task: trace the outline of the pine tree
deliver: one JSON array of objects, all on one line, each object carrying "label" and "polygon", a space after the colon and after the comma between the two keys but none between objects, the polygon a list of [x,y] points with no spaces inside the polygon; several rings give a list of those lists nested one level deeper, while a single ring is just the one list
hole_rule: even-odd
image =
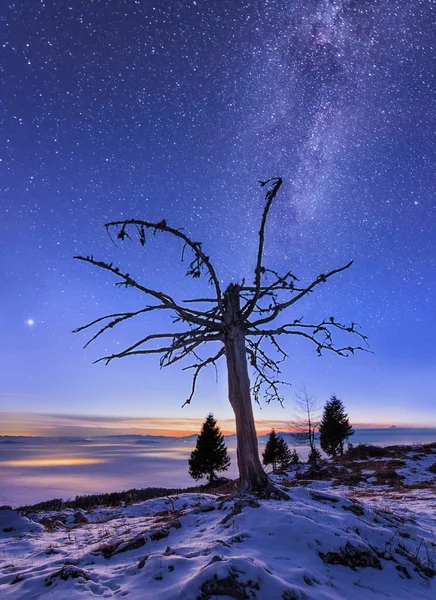
[{"label": "pine tree", "polygon": [[338,455],[343,456],[344,441],[354,434],[354,430],[349,423],[348,415],[345,412],[344,406],[341,400],[336,397],[336,395],[332,395],[329,401],[326,402],[321,422],[319,427],[320,439],[320,444],[323,451],[330,456],[334,457]]},{"label": "pine tree", "polygon": [[312,446],[310,452],[308,456],[308,461],[311,466],[317,469],[322,458],[321,454],[319,450],[316,446]]},{"label": "pine tree", "polygon": [[263,459],[262,463],[266,466],[272,464],[274,472],[276,470],[277,466],[278,439],[278,437],[273,428],[269,435],[265,449],[262,455]]},{"label": "pine tree", "polygon": [[278,468],[283,470],[288,468],[292,462],[293,455],[288,445],[282,437],[278,435],[278,453],[277,458]]},{"label": "pine tree", "polygon": [[275,430],[273,428],[269,435],[269,437],[263,453],[263,463],[265,466],[271,464],[273,467],[273,471],[288,468],[292,461],[292,454],[287,444],[281,436],[276,434]]},{"label": "pine tree", "polygon": [[300,457],[296,449],[294,448],[291,454],[291,464],[295,465],[300,463]]},{"label": "pine tree", "polygon": [[196,447],[191,453],[189,461],[189,473],[193,479],[198,480],[205,476],[209,477],[209,485],[216,477],[216,473],[226,471],[230,465],[230,460],[224,440],[223,436],[212,413],[210,413],[203,424],[201,432],[197,438]]}]

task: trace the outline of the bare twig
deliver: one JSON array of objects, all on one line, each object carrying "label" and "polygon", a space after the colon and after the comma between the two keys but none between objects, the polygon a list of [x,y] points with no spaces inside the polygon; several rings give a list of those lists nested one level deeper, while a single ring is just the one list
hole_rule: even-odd
[{"label": "bare twig", "polygon": [[349,263],[342,267],[333,270],[325,274],[320,275],[310,284],[305,288],[301,289],[298,294],[286,302],[278,303],[274,307],[270,315],[269,316],[254,322],[250,324],[251,327],[255,327],[259,325],[267,323],[275,319],[281,311],[293,305],[306,295],[312,292],[316,286],[327,281],[330,277],[347,269],[354,263],[351,260]]},{"label": "bare twig", "polygon": [[[282,335],[297,335],[305,338],[312,342],[316,345],[318,355],[322,355],[322,350],[329,350],[341,356],[348,356],[358,350],[366,352],[370,352],[369,348],[364,348],[360,346],[346,346],[338,348],[334,346],[331,329],[337,329],[349,333],[353,333],[361,339],[367,344],[367,337],[356,329],[356,323],[352,323],[348,326],[335,321],[333,317],[328,318],[315,325],[301,323],[301,319],[297,319],[292,323],[287,323],[275,329],[260,329],[251,325],[247,331],[245,336],[256,337],[272,337]],[[317,338],[321,333],[322,339]]]},{"label": "bare twig", "polygon": [[305,386],[296,394],[296,400],[297,414],[288,426],[290,431],[294,434],[298,443],[304,444],[310,446],[313,460],[316,460],[316,453],[315,438],[321,419],[320,412],[320,408],[315,398],[309,395]]},{"label": "bare twig", "polygon": [[276,400],[283,406],[283,402],[284,398],[279,394],[279,386],[284,385],[290,385],[286,382],[272,377],[267,373],[268,369],[274,372],[280,373],[280,371],[277,367],[277,363],[265,355],[261,358],[255,351],[250,348],[245,348],[250,358],[250,363],[256,373],[255,381],[252,387],[253,397],[256,402],[260,405],[260,396],[262,387],[264,387],[263,397],[266,403]]},{"label": "bare twig", "polygon": [[101,317],[85,325],[75,329],[72,333],[78,333],[104,320],[113,319],[103,327],[93,336],[88,340],[84,346],[85,348],[98,337],[107,330],[113,327],[119,323],[139,315],[147,313],[155,310],[164,309],[172,309],[172,307],[163,305],[149,306],[134,312],[116,313]]},{"label": "bare twig", "polygon": [[153,297],[158,300],[168,308],[172,308],[183,320],[197,324],[207,326],[212,328],[218,330],[219,326],[213,322],[213,317],[203,318],[205,313],[182,307],[177,304],[175,300],[169,295],[144,286],[140,284],[130,276],[130,274],[121,272],[119,268],[115,267],[110,263],[106,263],[102,261],[98,261],[92,256],[83,257],[81,256],[75,256],[74,258],[97,266],[114,274],[122,280],[118,285],[123,285],[127,287],[132,287],[144,293]]},{"label": "bare twig", "polygon": [[219,358],[225,354],[224,348],[221,348],[218,353],[214,356],[207,359],[199,363],[187,366],[182,370],[194,369],[194,372],[192,380],[192,385],[191,392],[188,398],[182,406],[182,408],[186,405],[191,403],[191,401],[195,393],[196,385],[198,376],[201,370],[208,365],[213,364],[216,368],[216,362]]},{"label": "bare twig", "polygon": [[139,234],[140,243],[144,246],[146,239],[145,234],[145,230],[149,229],[153,230],[154,234],[159,231],[166,232],[182,240],[184,244],[182,251],[182,261],[184,257],[184,250],[187,245],[194,252],[195,258],[189,265],[186,274],[195,278],[200,277],[203,265],[209,273],[209,281],[214,284],[216,295],[216,300],[220,307],[222,296],[220,286],[217,276],[208,256],[203,252],[201,243],[192,241],[189,237],[180,230],[170,227],[165,220],[157,223],[134,219],[129,220],[117,221],[110,222],[105,225],[107,231],[110,232],[110,228],[114,227],[118,230],[117,237],[122,240],[130,236],[127,228],[131,225],[135,226]]},{"label": "bare twig", "polygon": [[266,199],[267,201],[263,212],[260,230],[259,231],[259,240],[257,258],[255,270],[255,278],[254,283],[255,289],[253,297],[243,309],[242,313],[247,320],[255,307],[260,295],[261,276],[264,271],[262,266],[263,250],[265,238],[265,230],[268,214],[274,199],[282,184],[282,177],[275,177],[264,181],[260,181],[261,186],[264,186],[272,182],[273,186],[266,194]]},{"label": "bare twig", "polygon": [[[151,334],[118,353],[102,357],[96,360],[95,363],[102,362],[109,364],[113,359],[136,355],[155,354],[161,354],[160,365],[162,367],[172,364],[185,357],[201,344],[208,341],[215,341],[219,340],[219,336],[205,333],[204,331],[196,330],[188,332],[178,333]],[[137,349],[151,341],[165,339],[171,340],[171,343],[165,346]],[[177,350],[181,353],[176,354]]]}]

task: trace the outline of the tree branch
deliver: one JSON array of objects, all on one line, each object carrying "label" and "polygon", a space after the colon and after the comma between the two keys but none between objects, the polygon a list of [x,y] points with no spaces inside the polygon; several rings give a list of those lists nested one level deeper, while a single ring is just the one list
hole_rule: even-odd
[{"label": "tree branch", "polygon": [[262,387],[266,385],[263,395],[266,403],[269,403],[273,400],[277,400],[283,407],[283,402],[284,398],[279,394],[279,385],[289,385],[288,383],[280,380],[271,378],[266,371],[268,369],[280,373],[280,371],[277,367],[277,363],[268,357],[266,360],[262,359],[259,360],[258,354],[250,348],[246,348],[246,351],[250,358],[250,363],[256,372],[257,374],[252,388],[253,398],[260,405],[260,395]]},{"label": "tree branch", "polygon": [[72,333],[78,333],[98,323],[107,319],[114,319],[100,329],[95,335],[88,340],[84,346],[85,348],[105,331],[108,329],[112,328],[119,323],[135,316],[156,310],[163,309],[172,309],[172,307],[161,304],[162,305],[149,306],[134,312],[126,313],[115,313],[101,317],[83,326],[77,328],[72,331]]},{"label": "tree branch", "polygon": [[[329,350],[341,356],[348,356],[356,351],[370,352],[369,348],[364,348],[360,346],[347,346],[340,348],[336,348],[333,344],[332,334],[330,329],[337,329],[348,333],[352,333],[358,336],[367,344],[367,337],[355,329],[357,324],[352,322],[350,326],[344,325],[335,321],[333,316],[328,319],[325,319],[318,324],[302,324],[298,318],[292,323],[285,324],[273,330],[269,330],[254,328],[254,330],[245,332],[247,336],[261,336],[261,338],[282,335],[298,335],[305,338],[314,343],[317,347],[317,352],[320,356],[323,350]],[[322,341],[316,337],[320,334],[324,335]]]},{"label": "tree branch", "polygon": [[130,274],[121,272],[118,268],[113,266],[113,264],[95,260],[93,256],[84,257],[82,256],[75,256],[74,258],[91,264],[108,271],[123,280],[117,284],[135,288],[144,293],[149,295],[158,300],[168,308],[172,308],[179,316],[182,320],[208,327],[214,330],[219,330],[218,318],[211,316],[209,312],[208,316],[203,312],[190,309],[178,305],[174,299],[169,295],[146,287],[140,284],[131,277]]},{"label": "tree branch", "polygon": [[185,303],[194,303],[198,302],[199,303],[201,302],[216,303],[216,299],[210,298],[198,298],[196,299],[187,299],[182,301]]},{"label": "tree branch", "polygon": [[260,295],[261,276],[264,271],[262,265],[263,251],[265,236],[265,228],[268,215],[271,206],[274,199],[282,184],[282,177],[278,177],[274,178],[271,178],[265,181],[259,181],[260,185],[264,186],[273,181],[273,187],[266,194],[266,199],[267,201],[263,212],[260,230],[259,231],[259,240],[257,258],[255,270],[255,278],[254,283],[255,289],[253,297],[243,309],[242,312],[245,319],[249,317],[255,307]]},{"label": "tree branch", "polygon": [[[187,356],[192,352],[196,358],[201,359],[195,354],[195,349],[202,344],[212,341],[221,341],[221,336],[217,334],[205,334],[203,337],[193,340],[192,343],[188,341],[188,345],[181,344],[177,348],[173,348],[163,356],[161,357],[160,362],[160,367],[165,367],[173,364],[181,360]],[[173,354],[178,350],[182,351],[178,354]]]},{"label": "tree branch", "polygon": [[347,269],[354,263],[351,260],[349,263],[342,267],[333,270],[326,274],[319,275],[311,284],[304,288],[295,296],[288,301],[275,304],[270,315],[247,325],[249,328],[258,326],[269,322],[275,319],[281,311],[289,307],[297,302],[306,295],[312,292],[316,286],[327,281],[330,277]]},{"label": "tree branch", "polygon": [[184,257],[184,250],[186,246],[190,247],[193,251],[195,255],[194,260],[190,263],[186,274],[195,278],[200,277],[202,267],[205,266],[209,273],[209,281],[214,284],[216,295],[216,300],[221,308],[222,294],[217,276],[208,256],[202,250],[202,244],[191,240],[188,236],[181,231],[168,226],[165,220],[157,223],[134,219],[131,220],[115,221],[104,224],[110,236],[110,228],[115,227],[118,229],[117,238],[123,240],[127,237],[131,238],[127,230],[129,225],[135,226],[139,235],[140,243],[144,246],[146,241],[145,232],[146,229],[152,229],[155,235],[157,231],[166,232],[180,239],[185,243],[182,252],[182,262]]},{"label": "tree branch", "polygon": [[202,369],[207,366],[211,364],[215,364],[218,359],[225,354],[225,350],[223,346],[216,355],[205,360],[199,363],[188,366],[183,369],[184,370],[191,369],[195,369],[192,381],[192,385],[191,392],[188,398],[182,406],[182,408],[186,405],[191,403],[191,401],[195,393],[197,380],[199,374]]},{"label": "tree branch", "polygon": [[[118,353],[102,357],[93,362],[104,362],[108,365],[114,358],[123,358],[127,356],[151,354],[161,354],[160,365],[162,367],[168,366],[180,360],[186,356],[202,343],[210,341],[218,341],[220,336],[208,335],[202,332],[197,335],[190,335],[192,332],[184,332],[180,334],[169,333],[165,334],[151,334],[127,348]],[[171,344],[163,347],[154,348],[136,349],[140,346],[157,339],[169,339],[173,340]],[[178,350],[181,350],[180,354],[174,355]]]}]

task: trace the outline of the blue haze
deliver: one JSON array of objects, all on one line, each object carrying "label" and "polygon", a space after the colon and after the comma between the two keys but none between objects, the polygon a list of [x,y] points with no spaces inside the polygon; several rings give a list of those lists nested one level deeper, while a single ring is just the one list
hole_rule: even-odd
[{"label": "blue haze", "polygon": [[[34,503],[53,498],[72,498],[77,495],[149,487],[183,487],[196,485],[189,475],[187,462],[190,452],[195,445],[196,434],[181,438],[157,436],[116,436],[88,438],[50,438],[0,437],[0,479],[3,483],[0,492],[0,505],[7,504],[15,506]],[[354,444],[367,443],[382,445],[429,443],[436,441],[436,428],[390,428],[386,429],[358,429],[351,440]],[[50,460],[54,462],[59,458],[76,460],[91,459],[106,461],[92,464],[40,466],[26,465],[18,462],[11,465],[11,461]],[[236,454],[236,435],[225,437],[232,461],[230,469],[225,475],[232,478],[237,477]],[[308,451],[306,447],[296,446],[302,458],[306,459]],[[267,436],[263,435],[259,437],[260,452],[264,447]],[[293,434],[283,433],[287,441],[293,446]]]}]

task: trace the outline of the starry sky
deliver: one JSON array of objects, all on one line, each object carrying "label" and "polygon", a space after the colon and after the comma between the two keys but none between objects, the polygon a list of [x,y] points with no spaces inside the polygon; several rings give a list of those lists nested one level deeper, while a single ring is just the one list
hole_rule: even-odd
[{"label": "starry sky", "polygon": [[[161,219],[202,241],[223,284],[252,279],[264,196],[257,180],[280,175],[285,180],[269,216],[264,262],[273,269],[293,272],[304,282],[354,259],[353,267],[326,282],[309,298],[293,307],[289,318],[322,319],[332,314],[339,320],[357,322],[368,337],[372,354],[317,357],[313,347],[291,338],[283,343],[289,355],[282,377],[293,385],[285,390],[285,404],[256,407],[256,419],[270,422],[292,420],[295,394],[303,386],[322,403],[334,392],[343,400],[353,422],[436,425],[435,342],[436,265],[435,134],[436,127],[434,30],[436,7],[434,0],[196,0],[19,0],[1,5],[1,146],[0,329],[1,333],[0,410],[9,414],[6,430],[19,432],[23,414],[76,415],[87,421],[146,418],[163,420],[162,431],[195,418],[199,421],[212,409],[219,420],[233,416],[226,397],[226,365],[220,363],[218,384],[213,370],[202,375],[194,402],[181,410],[190,388],[190,375],[176,366],[161,370],[155,357],[134,357],[93,366],[93,361],[136,340],[140,334],[168,327],[159,314],[112,331],[85,350],[86,334],[71,334],[75,328],[107,313],[142,308],[148,301],[135,291],[116,288],[112,276],[73,259],[74,254],[90,254],[123,267],[141,281],[181,299],[208,294],[208,281],[187,279],[180,261],[180,245],[159,234],[143,248],[134,242],[115,247],[102,226],[109,220],[126,218]],[[57,433],[56,418],[47,416],[46,432]]]}]

